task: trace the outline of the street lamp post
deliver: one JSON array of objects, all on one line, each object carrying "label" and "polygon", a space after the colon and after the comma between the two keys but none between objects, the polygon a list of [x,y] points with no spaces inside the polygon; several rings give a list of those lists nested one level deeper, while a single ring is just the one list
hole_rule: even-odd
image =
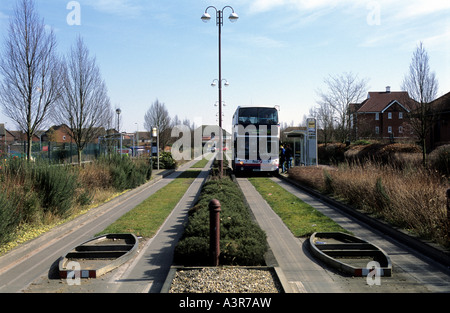
[{"label": "street lamp post", "polygon": [[218,99],[219,107],[219,127],[220,131],[219,138],[219,177],[222,178],[223,174],[223,141],[222,118],[222,81],[221,58],[221,28],[223,25],[223,11],[228,8],[233,12],[230,14],[229,19],[231,22],[235,22],[239,18],[231,6],[226,6],[221,10],[219,10],[213,6],[208,6],[205,10],[204,14],[201,18],[203,22],[208,22],[211,18],[207,11],[210,9],[214,9],[216,12],[216,24],[218,27],[218,53],[219,75],[218,79],[219,101]]},{"label": "street lamp post", "polygon": [[117,131],[120,136],[120,154],[122,157],[122,134],[120,132],[120,119],[121,109],[119,108],[116,109],[117,119]]},{"label": "street lamp post", "polygon": [[156,148],[157,150],[157,167],[158,171],[160,169],[159,152],[159,128],[155,127],[153,127],[152,130],[152,134],[153,138],[156,138],[157,142]]}]

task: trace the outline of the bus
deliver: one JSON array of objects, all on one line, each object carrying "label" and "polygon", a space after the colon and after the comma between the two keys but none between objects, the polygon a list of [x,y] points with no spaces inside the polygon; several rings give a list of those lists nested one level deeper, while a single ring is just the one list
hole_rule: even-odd
[{"label": "bus", "polygon": [[279,167],[279,152],[280,126],[278,116],[279,107],[257,107],[237,107],[232,119],[233,135],[233,151],[232,166],[235,174],[247,172],[265,172],[278,173]]}]

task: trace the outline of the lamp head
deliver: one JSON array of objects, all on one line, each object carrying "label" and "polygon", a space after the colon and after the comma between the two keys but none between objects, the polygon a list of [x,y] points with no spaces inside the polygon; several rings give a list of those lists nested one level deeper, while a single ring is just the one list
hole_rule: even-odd
[{"label": "lamp head", "polygon": [[233,23],[237,21],[239,18],[239,16],[234,12],[232,12],[229,17],[230,22],[234,22]]},{"label": "lamp head", "polygon": [[206,12],[202,15],[201,20],[206,23],[211,19],[211,16]]}]

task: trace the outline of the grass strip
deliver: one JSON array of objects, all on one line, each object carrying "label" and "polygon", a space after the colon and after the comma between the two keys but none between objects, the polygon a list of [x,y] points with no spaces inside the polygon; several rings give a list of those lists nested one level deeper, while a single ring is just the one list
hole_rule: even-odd
[{"label": "grass strip", "polygon": [[96,236],[109,233],[131,233],[144,238],[150,238],[154,235],[185,193],[191,184],[201,171],[197,170],[189,170],[184,172],[173,181],[163,188],[156,192],[136,207],[122,216],[116,221]]},{"label": "grass strip", "polygon": [[202,160],[200,160],[190,167],[193,168],[204,168],[210,160],[206,158],[202,158]]},{"label": "grass strip", "polygon": [[268,178],[260,177],[249,178],[249,180],[271,207],[280,217],[286,225],[296,237],[306,237],[315,232],[339,231],[349,233],[348,231],[343,228],[331,219],[320,212],[283,188]]}]

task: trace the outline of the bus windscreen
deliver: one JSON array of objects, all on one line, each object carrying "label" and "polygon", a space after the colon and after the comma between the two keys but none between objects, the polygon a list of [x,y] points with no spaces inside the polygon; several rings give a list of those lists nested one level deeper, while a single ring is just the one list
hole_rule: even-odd
[{"label": "bus windscreen", "polygon": [[278,111],[274,108],[239,108],[239,114],[238,123],[244,125],[254,124],[257,125],[274,125],[278,124]]}]

